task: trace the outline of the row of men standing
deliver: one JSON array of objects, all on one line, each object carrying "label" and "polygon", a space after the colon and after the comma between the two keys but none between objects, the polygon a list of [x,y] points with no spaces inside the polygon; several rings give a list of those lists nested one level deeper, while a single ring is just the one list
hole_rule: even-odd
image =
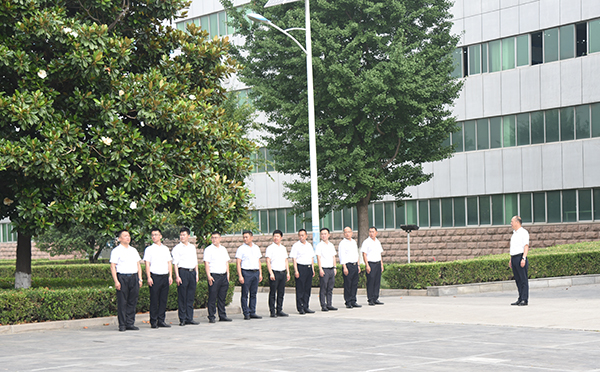
[{"label": "row of men standing", "polygon": [[[314,260],[316,255],[319,265],[321,311],[338,310],[331,304],[336,272],[336,250],[329,240],[330,232],[326,227],[320,230],[321,241],[314,250],[306,240],[307,232],[303,229],[298,232],[299,240],[293,245],[289,257],[285,247],[281,243],[283,233],[277,229],[273,234],[273,242],[267,249],[265,254],[270,283],[269,306],[271,317],[289,316],[283,312],[284,284],[290,280],[288,257],[293,259],[296,282],[296,308],[300,314],[315,313],[309,307],[312,279],[315,275]],[[147,279],[150,290],[150,323],[152,328],[171,327],[165,322],[166,304],[174,270],[178,291],[178,313],[181,326],[199,323],[193,320],[193,307],[197,283],[199,279],[197,258],[195,246],[189,243],[190,231],[183,227],[180,232],[180,243],[171,251],[161,243],[162,235],[159,229],[152,229],[151,234],[153,244],[146,248],[144,257]],[[138,293],[143,284],[141,272],[140,257],[136,249],[129,246],[131,238],[127,231],[121,231],[118,235],[119,244],[110,254],[111,271],[117,292],[119,331],[138,330],[134,324]],[[211,236],[212,242],[204,251],[204,262],[209,289],[208,318],[210,323],[216,323],[217,302],[219,321],[232,321],[226,316],[225,301],[229,284],[229,252],[220,244],[221,234],[215,231]],[[256,297],[259,284],[262,280],[261,260],[262,254],[259,247],[252,242],[253,234],[249,231],[243,231],[244,244],[239,247],[235,255],[239,281],[242,286],[241,305],[245,320],[262,318],[256,312]],[[338,247],[340,260],[343,270],[345,304],[347,308],[359,307],[356,298],[360,269],[358,248],[350,227],[345,227],[344,238]],[[367,277],[367,295],[369,305],[383,304],[378,300],[381,274],[383,270],[381,256],[383,250],[377,237],[377,229],[373,227],[369,230],[369,238],[363,242],[361,249],[364,258]]]}]

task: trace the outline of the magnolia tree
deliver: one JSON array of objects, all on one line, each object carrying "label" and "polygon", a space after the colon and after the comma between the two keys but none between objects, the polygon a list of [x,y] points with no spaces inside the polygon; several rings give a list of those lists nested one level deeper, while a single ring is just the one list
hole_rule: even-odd
[{"label": "magnolia tree", "polygon": [[256,145],[243,137],[246,125],[233,121],[221,107],[227,98],[221,81],[237,70],[236,62],[228,57],[228,39],[208,39],[207,34],[192,25],[184,32],[165,26],[165,22],[176,17],[187,4],[184,0],[144,1],[140,2],[92,0],[70,1],[23,0],[18,2],[3,2],[0,6],[0,179],[0,218],[9,217],[18,233],[16,287],[29,287],[31,278],[31,238],[51,226],[65,230],[76,224],[107,234],[126,228],[139,235],[145,227],[160,223],[165,212],[174,214],[178,223],[192,228],[199,236],[231,226],[246,210],[249,193],[243,181],[251,169],[250,156]]},{"label": "magnolia tree", "polygon": [[[452,2],[448,0],[312,0],[310,13],[312,33],[319,197],[321,213],[344,207],[357,207],[358,215],[359,240],[366,239],[368,230],[368,204],[389,194],[397,198],[407,197],[406,188],[429,180],[431,175],[423,172],[422,163],[448,158],[453,148],[441,144],[456,127],[450,108],[461,87],[460,82],[452,78],[453,62],[451,56],[458,39],[450,33],[452,16],[449,11]],[[253,1],[246,9],[234,8],[229,0],[222,0],[236,23],[236,28],[246,41],[239,51],[239,60],[247,66],[242,72],[243,81],[252,86],[255,106],[266,113],[271,124],[266,126],[266,140],[276,162],[278,171],[299,175],[300,179],[288,184],[287,197],[293,201],[297,211],[310,210],[309,159],[306,64],[304,54],[291,39],[273,29],[249,22],[245,15],[249,11],[261,14],[282,28],[299,28],[305,25],[304,1],[264,8],[265,0]],[[300,40],[305,40],[302,31],[289,31]]]}]

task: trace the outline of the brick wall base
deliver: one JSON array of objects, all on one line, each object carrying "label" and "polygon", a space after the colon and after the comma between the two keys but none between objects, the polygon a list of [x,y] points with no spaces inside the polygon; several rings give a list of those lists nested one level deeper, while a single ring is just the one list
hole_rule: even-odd
[{"label": "brick wall base", "polygon": [[[65,255],[51,256],[48,252],[44,252],[37,249],[34,242],[32,242],[32,259],[39,259],[62,260],[67,259],[80,258],[76,255]],[[13,242],[11,243],[0,243],[0,259],[6,259],[15,260],[16,256],[17,242]]]}]

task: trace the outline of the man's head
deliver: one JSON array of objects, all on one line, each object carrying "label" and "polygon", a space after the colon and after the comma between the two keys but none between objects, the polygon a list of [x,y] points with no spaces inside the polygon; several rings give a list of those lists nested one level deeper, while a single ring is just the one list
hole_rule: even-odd
[{"label": "man's head", "polygon": [[352,238],[353,232],[351,228],[347,226],[347,227],[344,228],[344,238],[350,240]]},{"label": "man's head", "polygon": [[300,229],[298,233],[299,238],[301,243],[306,243],[307,235],[307,231],[304,229]]},{"label": "man's head", "polygon": [[374,226],[369,229],[369,237],[374,240],[375,240],[378,232],[376,226],[375,228]]},{"label": "man's head", "polygon": [[323,242],[328,243],[328,240],[330,236],[330,230],[327,228],[325,227],[320,230],[320,237]]},{"label": "man's head", "polygon": [[180,230],[180,241],[185,244],[187,244],[189,240],[189,238],[191,234],[190,229],[186,227],[182,227]]},{"label": "man's head", "polygon": [[250,245],[252,244],[253,236],[253,235],[252,231],[248,230],[244,230],[243,233],[243,240],[245,244]]},{"label": "man's head", "polygon": [[281,230],[275,230],[273,233],[273,242],[276,244],[280,244],[283,234]]},{"label": "man's head", "polygon": [[126,230],[122,230],[118,232],[117,237],[120,244],[126,247],[128,247],[131,240],[131,238],[129,232]]},{"label": "man's head", "polygon": [[221,233],[217,231],[214,231],[211,235],[211,241],[213,245],[218,246],[220,245],[221,235]]},{"label": "man's head", "polygon": [[162,235],[161,230],[155,227],[151,229],[151,238],[154,244],[160,244],[162,237]]},{"label": "man's head", "polygon": [[519,229],[521,227],[522,223],[522,219],[518,216],[514,216],[511,220],[511,226],[515,231]]}]

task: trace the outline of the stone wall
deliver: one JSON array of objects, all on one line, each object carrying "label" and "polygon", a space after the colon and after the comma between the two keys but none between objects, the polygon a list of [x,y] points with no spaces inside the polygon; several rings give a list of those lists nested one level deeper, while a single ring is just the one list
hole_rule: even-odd
[{"label": "stone wall", "polygon": [[[49,253],[41,251],[37,249],[34,242],[32,242],[32,259],[45,259],[58,260],[71,259],[77,257],[74,255],[61,255],[52,257]],[[10,243],[0,243],[0,259],[5,259],[16,260],[16,254],[17,242],[12,242]]]}]

